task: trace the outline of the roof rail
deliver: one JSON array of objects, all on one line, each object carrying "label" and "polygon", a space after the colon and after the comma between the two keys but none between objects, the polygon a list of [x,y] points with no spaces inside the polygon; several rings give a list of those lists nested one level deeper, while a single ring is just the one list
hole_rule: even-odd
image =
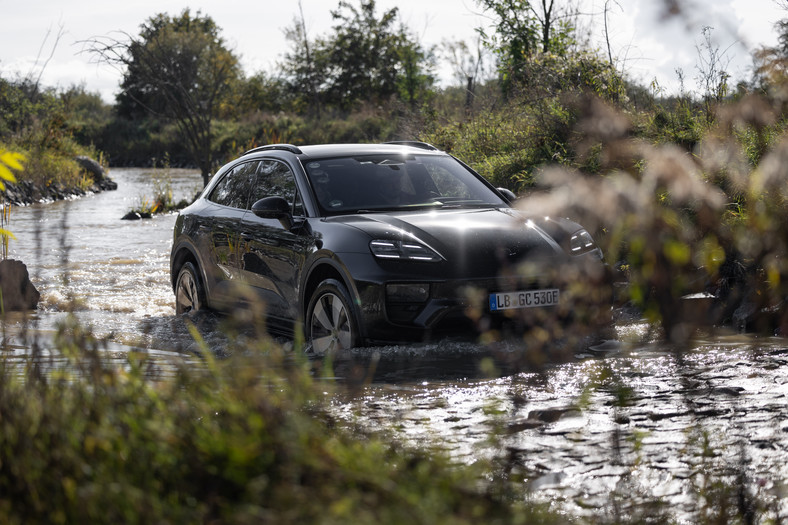
[{"label": "roof rail", "polygon": [[243,155],[245,155],[256,152],[268,150],[281,150],[288,151],[295,154],[302,154],[301,149],[296,146],[289,144],[271,144],[267,145],[261,146],[246,151]]},{"label": "roof rail", "polygon": [[389,141],[384,143],[384,144],[409,146],[432,151],[438,151],[438,148],[430,144],[424,142],[416,141]]}]

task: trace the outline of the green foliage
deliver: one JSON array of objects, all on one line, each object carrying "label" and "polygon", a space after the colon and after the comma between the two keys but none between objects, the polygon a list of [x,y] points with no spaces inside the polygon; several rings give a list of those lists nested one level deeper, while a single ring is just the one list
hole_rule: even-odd
[{"label": "green foliage", "polygon": [[529,79],[529,61],[538,56],[539,52],[564,56],[568,54],[571,44],[575,41],[574,28],[568,17],[568,13],[556,8],[555,0],[541,1],[541,9],[537,8],[531,0],[476,0],[484,9],[492,13],[495,24],[495,33],[490,35],[482,32],[485,43],[496,54],[504,92],[509,93],[512,88]]},{"label": "green foliage", "polygon": [[103,101],[97,93],[87,92],[84,86],[73,86],[59,94],[58,98],[62,101],[64,113],[67,117],[68,126],[74,138],[79,144],[90,145],[95,145],[102,140],[104,129],[111,120],[113,115],[113,107]]},{"label": "green foliage", "polygon": [[432,73],[435,58],[433,51],[424,49],[414,40],[409,40],[403,35],[403,42],[397,50],[400,67],[400,73],[397,79],[398,93],[398,98],[413,107],[419,102],[429,101],[432,97],[432,89],[435,79]]},{"label": "green foliage", "polygon": [[119,117],[115,117],[101,129],[100,135],[95,142],[97,148],[108,153],[112,166],[152,166],[153,159],[167,156],[170,160],[171,165],[178,167],[194,167],[195,163],[191,154],[181,139],[178,129],[172,124],[151,117],[139,118],[133,120]]},{"label": "green foliage", "polygon": [[284,69],[296,107],[303,108],[313,115],[320,115],[325,106],[346,111],[362,106],[366,103],[383,104],[395,97],[413,105],[429,97],[434,80],[432,74],[432,52],[423,48],[403,27],[398,26],[399,12],[395,6],[378,16],[375,0],[360,0],[358,6],[342,0],[331,13],[335,24],[330,34],[311,40],[306,33],[302,19],[296,19],[293,26],[287,29],[286,34],[292,45],[292,50],[285,55]]},{"label": "green foliage", "polygon": [[[141,196],[139,206],[130,210],[137,213],[144,218],[148,218],[155,214],[159,214],[170,213],[186,207],[189,203],[184,200],[177,203],[174,201],[172,189],[172,180],[171,176],[169,158],[165,157],[160,164],[160,168],[152,172],[151,177],[153,184],[153,195],[150,199],[146,196]],[[158,168],[158,162],[154,158],[153,165],[154,168]]]},{"label": "green foliage", "polygon": [[525,190],[535,185],[535,173],[542,165],[557,164],[585,168],[595,173],[599,169],[599,147],[583,145],[583,155],[578,155],[577,144],[583,141],[583,133],[576,128],[589,92],[604,99],[619,102],[625,100],[623,79],[598,58],[584,53],[563,57],[543,53],[528,62],[530,70],[529,80],[511,88],[512,94],[503,102],[491,96],[488,106],[477,96],[477,105],[483,107],[470,117],[459,121],[450,117],[445,125],[435,124],[419,134],[420,138],[447,150],[466,161],[494,184],[517,191]]},{"label": "green foliage", "polygon": [[696,104],[685,98],[674,101],[665,101],[650,114],[646,114],[650,119],[643,131],[644,135],[648,137],[655,143],[674,143],[688,151],[692,151],[711,126],[706,114],[700,104]]},{"label": "green foliage", "polygon": [[289,100],[286,83],[283,79],[273,77],[263,72],[259,72],[244,79],[239,79],[232,99],[227,101],[221,112],[223,118],[237,118],[238,116],[253,115],[261,112],[265,113],[276,112],[288,106]]},{"label": "green foliage", "polygon": [[90,95],[81,88],[71,88],[61,93],[51,90],[42,91],[27,80],[13,82],[0,78],[0,149],[17,152],[27,159],[24,172],[19,173],[20,182],[31,183],[42,190],[54,184],[64,188],[85,188],[89,183],[74,158],[78,155],[86,155],[97,159],[101,157],[87,138],[88,133],[83,133],[89,126],[84,119],[88,118],[92,121],[100,114],[106,115],[106,106],[101,103],[97,95]]},{"label": "green foliage", "polygon": [[[358,434],[332,420],[323,404],[327,383],[314,384],[307,360],[288,357],[266,339],[251,343],[240,355],[218,362],[207,353],[198,362],[156,362],[144,355],[131,353],[123,367],[108,364],[102,342],[71,317],[59,327],[55,344],[68,360],[67,368],[41,376],[33,360],[22,378],[12,362],[0,362],[0,513],[7,522],[88,523],[196,523],[200,522],[345,523],[559,523],[562,519],[538,505],[511,502],[486,489],[481,469],[453,465],[441,453],[411,450],[376,435]],[[156,374],[159,366],[167,367],[167,373]]]}]

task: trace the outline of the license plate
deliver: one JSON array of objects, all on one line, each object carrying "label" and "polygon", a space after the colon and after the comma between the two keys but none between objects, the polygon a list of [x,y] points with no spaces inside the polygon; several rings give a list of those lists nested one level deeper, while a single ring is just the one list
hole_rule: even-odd
[{"label": "license plate", "polygon": [[524,308],[552,306],[557,305],[559,301],[560,291],[557,289],[545,289],[543,290],[535,290],[495,293],[489,295],[489,299],[490,311]]}]

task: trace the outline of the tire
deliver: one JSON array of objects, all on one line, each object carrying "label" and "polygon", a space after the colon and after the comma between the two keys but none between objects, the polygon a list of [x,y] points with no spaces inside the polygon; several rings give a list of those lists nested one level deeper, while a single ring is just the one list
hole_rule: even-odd
[{"label": "tire", "polygon": [[192,314],[204,309],[206,306],[205,293],[198,273],[192,262],[185,262],[178,275],[175,291],[176,311],[176,315],[188,314]]},{"label": "tire", "polygon": [[307,310],[306,327],[307,351],[317,355],[324,355],[331,354],[358,346],[359,342],[359,330],[352,302],[345,286],[339,281],[332,279],[327,279],[319,285],[312,296]]}]

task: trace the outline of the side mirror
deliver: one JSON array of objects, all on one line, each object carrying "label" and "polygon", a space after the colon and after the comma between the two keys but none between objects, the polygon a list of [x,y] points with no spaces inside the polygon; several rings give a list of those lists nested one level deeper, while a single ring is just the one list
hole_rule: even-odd
[{"label": "side mirror", "polygon": [[258,217],[266,219],[278,219],[284,228],[289,230],[292,225],[291,205],[282,197],[278,196],[270,196],[256,201],[252,206],[251,211]]},{"label": "side mirror", "polygon": [[510,190],[506,188],[500,187],[495,189],[502,195],[507,202],[511,204],[512,203],[517,199],[517,196]]},{"label": "side mirror", "polygon": [[272,219],[278,219],[290,215],[290,206],[284,198],[277,196],[272,196],[270,197],[266,197],[255,202],[252,206],[251,211],[257,216],[261,218]]}]

